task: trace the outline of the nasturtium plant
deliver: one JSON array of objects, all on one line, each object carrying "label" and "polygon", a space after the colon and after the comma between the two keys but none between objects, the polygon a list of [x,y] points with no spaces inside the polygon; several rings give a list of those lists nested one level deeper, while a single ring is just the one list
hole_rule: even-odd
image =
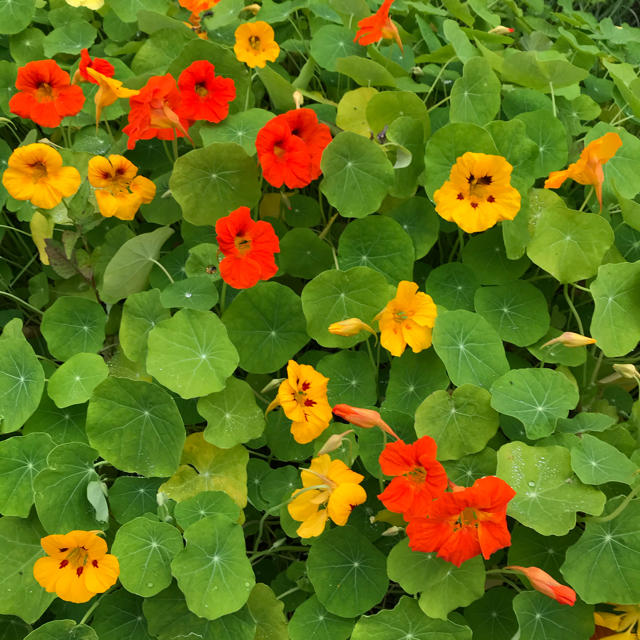
[{"label": "nasturtium plant", "polygon": [[539,640],[593,640],[607,633],[631,638],[639,634],[639,492],[640,274],[640,22],[630,2],[435,0],[261,0],[0,0],[0,551],[5,565],[0,584],[0,638],[8,640],[177,640]]}]

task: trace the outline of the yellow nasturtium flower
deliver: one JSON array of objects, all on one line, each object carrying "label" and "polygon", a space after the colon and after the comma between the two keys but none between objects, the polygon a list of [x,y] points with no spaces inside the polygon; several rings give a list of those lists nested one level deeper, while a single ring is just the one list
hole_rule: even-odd
[{"label": "yellow nasturtium flower", "polygon": [[598,627],[602,627],[617,632],[604,637],[621,640],[640,640],[640,605],[624,605],[614,604],[614,613],[606,612],[594,612],[595,623]]},{"label": "yellow nasturtium flower", "polygon": [[138,95],[141,91],[123,87],[123,82],[106,76],[92,68],[88,66],[87,72],[98,84],[99,87],[95,95],[94,100],[96,107],[96,126],[98,126],[101,114],[103,108],[112,105],[118,98],[128,98]]},{"label": "yellow nasturtium flower", "polygon": [[242,23],[235,31],[235,41],[234,50],[237,60],[245,63],[251,68],[258,67],[262,68],[266,66],[267,61],[273,62],[278,58],[280,51],[279,45],[275,42],[273,28],[267,23],[263,21]]},{"label": "yellow nasturtium flower", "polygon": [[341,460],[332,460],[327,453],[311,460],[310,469],[301,470],[303,489],[295,491],[292,495],[292,500],[287,506],[292,519],[303,522],[296,531],[302,539],[321,535],[329,518],[337,525],[344,527],[353,508],[367,500],[366,491],[359,485],[365,477],[353,471]]}]

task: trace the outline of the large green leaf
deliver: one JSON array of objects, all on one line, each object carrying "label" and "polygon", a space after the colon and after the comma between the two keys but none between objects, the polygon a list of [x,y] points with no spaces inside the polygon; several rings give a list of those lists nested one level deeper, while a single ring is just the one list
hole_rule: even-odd
[{"label": "large green leaf", "polygon": [[591,324],[591,333],[606,356],[611,357],[625,355],[634,349],[640,339],[640,261],[633,263],[624,262],[602,265],[598,270],[598,275],[590,286],[595,306]]},{"label": "large green leaf", "polygon": [[45,393],[38,408],[25,424],[22,430],[24,435],[40,432],[46,432],[52,439],[55,444],[62,444],[68,442],[88,442],[84,428],[86,417],[86,405],[73,405],[60,410]]},{"label": "large green leaf", "polygon": [[148,513],[154,513],[158,507],[157,498],[158,489],[163,480],[156,478],[145,478],[129,476],[119,476],[109,489],[109,503],[112,514],[116,521],[122,524]]},{"label": "large green leaf", "polygon": [[147,370],[162,384],[184,398],[192,398],[220,391],[224,388],[226,379],[231,375],[238,365],[238,353],[228,337],[226,329],[217,315],[211,312],[182,309],[172,317],[159,323],[149,332],[148,339]]},{"label": "large green leaf", "polygon": [[17,34],[24,30],[30,23],[36,7],[36,0],[0,0],[0,33],[5,34]]},{"label": "large green leaf", "polygon": [[270,373],[281,368],[303,348],[309,339],[306,330],[306,323],[300,298],[288,287],[275,282],[262,282],[238,294],[225,312],[223,318],[230,339],[239,352],[239,366],[252,373]]},{"label": "large green leaf", "polygon": [[180,157],[176,160],[169,184],[173,195],[182,208],[184,219],[194,225],[214,225],[217,220],[240,206],[247,206],[251,207],[257,203],[261,194],[259,187],[256,163],[238,143],[214,143],[204,148],[196,149]]},{"label": "large green leaf", "polygon": [[543,368],[532,368],[528,369],[515,369],[508,372],[495,381],[491,388],[491,406],[501,413],[517,418],[524,426],[528,439],[536,439],[550,435],[554,430],[558,419],[567,417],[570,410],[576,407],[579,399],[578,391],[565,375],[551,369]]},{"label": "large green leaf", "polygon": [[259,130],[275,116],[271,112],[261,109],[253,108],[237,113],[231,114],[221,122],[207,126],[203,126],[200,130],[200,135],[205,146],[215,143],[235,143],[239,145],[251,156],[256,154],[255,141]]},{"label": "large green leaf", "polygon": [[91,353],[77,353],[58,368],[51,376],[48,383],[47,392],[58,407],[62,408],[86,402],[90,397],[96,386],[106,379],[109,373],[108,367],[100,355]]},{"label": "large green leaf", "polygon": [[538,153],[531,161],[531,172],[534,177],[547,176],[550,171],[557,170],[566,166],[568,154],[566,130],[562,122],[545,109],[518,114],[517,119],[525,123],[527,137],[534,142],[538,149]]},{"label": "large green leaf", "polygon": [[310,51],[313,58],[324,69],[331,71],[336,71],[336,63],[337,59],[361,53],[361,49],[360,45],[354,42],[352,30],[343,26],[333,25],[325,25],[314,31],[313,36],[310,42]]},{"label": "large green leaf", "polygon": [[583,483],[594,485],[610,482],[619,482],[632,485],[637,479],[638,466],[614,446],[588,434],[583,434],[580,438],[580,443],[571,449],[571,466],[578,477]]},{"label": "large green leaf", "polygon": [[128,23],[136,22],[137,18],[137,12],[143,10],[154,11],[161,14],[165,13],[168,7],[168,0],[110,0],[110,7],[121,21]]},{"label": "large green leaf", "polygon": [[240,507],[226,493],[219,491],[204,491],[194,496],[176,504],[174,510],[176,521],[183,529],[200,520],[211,515],[222,514],[226,516],[234,522],[239,520],[241,512]]},{"label": "large green leaf", "polygon": [[472,629],[474,640],[511,640],[519,627],[512,607],[512,602],[516,593],[513,589],[505,587],[495,587],[487,590],[481,599],[477,600],[464,610],[464,618]]},{"label": "large green leaf", "polygon": [[153,640],[148,632],[142,609],[143,600],[128,593],[122,588],[103,596],[91,622],[91,626],[99,636],[100,640],[120,640],[124,637],[133,640]]},{"label": "large green leaf", "polygon": [[78,624],[73,620],[56,620],[47,622],[30,633],[26,636],[25,640],[65,640],[69,639],[76,640],[99,640],[96,632],[90,627],[84,624]]},{"label": "large green leaf", "polygon": [[149,233],[140,234],[125,242],[117,251],[106,266],[101,290],[101,298],[108,303],[114,303],[134,293],[140,292],[146,288],[149,275],[155,263],[158,259],[161,248],[167,239],[174,233],[170,227],[160,227]]},{"label": "large green leaf", "polygon": [[327,329],[330,324],[353,317],[359,318],[367,324],[371,324],[375,315],[383,309],[386,304],[393,296],[393,290],[383,275],[367,267],[355,267],[346,271],[332,270],[326,271],[307,283],[301,294],[303,310],[307,321],[308,334],[322,346],[332,348],[348,348],[365,339],[369,334],[362,332],[356,336],[346,337],[331,334]]},{"label": "large green leaf", "polygon": [[200,398],[197,405],[198,413],[207,420],[207,425],[204,431],[204,439],[220,448],[230,448],[237,444],[246,442],[260,436],[265,428],[265,421],[263,411],[256,404],[253,390],[247,382],[232,377],[227,380],[225,390]]},{"label": "large green leaf", "polygon": [[363,87],[378,86],[388,86],[392,87],[396,86],[396,81],[393,75],[383,66],[373,60],[354,55],[338,58],[335,62],[335,67],[338,72],[351,78],[358,84]]},{"label": "large green leaf", "polygon": [[480,283],[474,270],[467,265],[455,262],[439,265],[430,271],[425,283],[425,290],[433,299],[436,304],[450,310],[465,309],[473,312],[473,303],[475,292],[479,289]]},{"label": "large green leaf", "polygon": [[3,559],[3,570],[0,580],[0,614],[14,615],[18,616],[28,623],[33,623],[42,615],[56,596],[47,592],[38,584],[33,576],[33,566],[37,558],[45,555],[39,542],[45,534],[36,517],[28,518],[0,517],[0,554]]},{"label": "large green leaf", "polygon": [[351,132],[345,131],[338,134],[323,152],[321,167],[324,176],[319,188],[330,203],[344,217],[362,218],[377,210],[394,181],[394,171],[382,148],[373,141]]},{"label": "large green leaf", "polygon": [[328,400],[331,405],[342,403],[351,404],[352,406],[375,405],[377,397],[375,373],[370,359],[366,353],[361,351],[356,352],[344,350],[324,356],[316,365],[316,369],[328,378],[327,393]]},{"label": "large green leaf", "polygon": [[488,61],[481,57],[473,57],[466,61],[463,70],[463,76],[455,81],[451,91],[450,122],[468,122],[482,126],[493,120],[500,108],[500,82],[494,74]]},{"label": "large green leaf", "polygon": [[121,470],[151,476],[168,476],[177,469],[185,437],[184,427],[180,413],[170,395],[158,386],[148,383],[110,377],[97,387],[90,401],[87,416],[86,430],[90,442],[98,451],[100,455]]},{"label": "large green leaf", "polygon": [[318,597],[314,595],[296,608],[288,626],[290,640],[349,640],[353,628],[354,620],[333,615],[319,602]]},{"label": "large green leaf", "polygon": [[507,506],[507,513],[526,526],[530,527],[544,535],[564,535],[576,525],[576,511],[597,515],[603,510],[606,495],[594,488],[582,484],[571,470],[569,449],[559,446],[529,446],[521,442],[512,442],[504,445],[499,449],[496,475],[506,481],[517,493]]},{"label": "large green leaf", "polygon": [[147,517],[138,517],[121,526],[116,533],[111,552],[118,558],[120,566],[119,578],[126,591],[145,597],[155,595],[169,586],[172,580],[170,566],[172,560],[183,548],[182,536],[175,527],[167,523],[155,521]]},{"label": "large green leaf", "polygon": [[[549,93],[555,89],[572,85],[584,80],[588,74],[586,70],[572,64],[559,52],[521,51],[510,49],[505,57],[502,74],[504,80],[540,91],[544,93]],[[546,52],[547,56],[543,57]]]},{"label": "large green leaf", "polygon": [[75,55],[79,55],[82,49],[91,47],[96,39],[97,31],[94,26],[83,20],[73,20],[63,25],[58,26],[46,35],[44,39],[44,53],[47,58],[51,58],[56,55],[61,53]]},{"label": "large green leaf", "polygon": [[4,516],[17,516],[23,518],[28,517],[34,498],[33,480],[40,471],[47,466],[46,459],[54,444],[49,435],[45,433],[35,433],[19,437],[12,437],[0,442],[0,513]]},{"label": "large green leaf", "polygon": [[307,561],[308,576],[315,589],[318,599],[331,613],[343,617],[351,617],[362,614],[378,603],[386,593],[388,585],[385,556],[355,528],[347,526],[326,531],[312,546]]},{"label": "large green leaf", "polygon": [[223,515],[214,515],[198,521],[187,528],[184,533],[187,544],[185,549],[179,552],[173,560],[171,567],[180,589],[185,595],[189,609],[198,616],[213,620],[240,609],[247,601],[255,582],[255,577],[246,553],[243,529]]},{"label": "large green leaf", "polygon": [[435,620],[424,614],[420,609],[416,600],[403,596],[393,610],[384,609],[373,615],[364,615],[358,620],[350,640],[396,640],[407,638],[414,640],[471,640],[471,631],[468,627],[459,625],[451,621]]},{"label": "large green leaf", "polygon": [[502,342],[495,330],[482,316],[463,310],[455,310],[438,314],[433,332],[433,345],[436,352],[445,365],[452,382],[458,386],[469,383],[488,388],[501,375],[509,370]]},{"label": "large green leaf", "polygon": [[284,613],[284,602],[278,599],[272,589],[265,584],[257,583],[251,593],[247,604],[251,616],[256,624],[256,629],[255,640],[289,640],[287,625],[287,618]]}]

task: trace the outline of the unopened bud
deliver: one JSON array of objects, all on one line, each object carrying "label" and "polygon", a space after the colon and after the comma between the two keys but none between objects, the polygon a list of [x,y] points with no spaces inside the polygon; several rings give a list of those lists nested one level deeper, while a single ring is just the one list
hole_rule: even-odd
[{"label": "unopened bud", "polygon": [[559,343],[567,347],[576,347],[585,346],[590,344],[594,344],[597,340],[572,332],[564,332],[559,336],[549,341],[542,345],[542,348]]},{"label": "unopened bud", "polygon": [[363,330],[368,331],[374,335],[377,335],[375,331],[367,324],[362,321],[358,318],[351,318],[333,323],[328,327],[328,331],[334,335],[347,336],[351,336],[356,335]]},{"label": "unopened bud", "polygon": [[340,447],[344,438],[350,434],[354,432],[351,429],[339,434],[334,434],[329,437],[323,446],[316,455],[319,456],[334,451]]},{"label": "unopened bud", "polygon": [[506,27],[502,25],[499,25],[488,31],[488,33],[493,34],[502,35],[506,35],[515,32],[513,28]]},{"label": "unopened bud", "polygon": [[635,366],[631,364],[614,364],[613,369],[623,377],[637,380],[640,378],[640,374]]},{"label": "unopened bud", "polygon": [[333,407],[333,413],[350,423],[360,427],[367,428],[377,427],[397,440],[400,439],[391,428],[381,417],[378,411],[355,407],[345,404],[338,404]]},{"label": "unopened bud", "polygon": [[304,97],[300,91],[296,89],[293,93],[293,100],[297,109],[298,109],[303,105],[304,101]]},{"label": "unopened bud", "polygon": [[254,3],[249,5],[248,5],[243,8],[242,11],[250,11],[254,16],[260,11],[261,7],[259,4]]}]

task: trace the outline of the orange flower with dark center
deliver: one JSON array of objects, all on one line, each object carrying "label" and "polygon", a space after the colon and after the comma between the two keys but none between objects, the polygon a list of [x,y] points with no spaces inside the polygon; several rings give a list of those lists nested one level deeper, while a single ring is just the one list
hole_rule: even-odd
[{"label": "orange flower with dark center", "polygon": [[375,14],[369,17],[362,19],[358,22],[358,29],[354,41],[364,46],[375,43],[382,39],[394,39],[402,51],[403,47],[397,28],[393,23],[389,17],[389,10],[394,0],[385,0],[382,5]]},{"label": "orange flower with dark center", "polygon": [[331,132],[328,126],[319,122],[316,114],[312,109],[304,108],[301,108],[288,111],[281,116],[288,124],[292,135],[301,139],[305,144],[310,155],[311,163],[311,180],[318,178],[321,174],[320,165],[323,151],[332,140]]},{"label": "orange flower with dark center", "polygon": [[242,206],[216,222],[216,239],[219,249],[225,256],[219,265],[220,275],[225,282],[236,289],[243,289],[253,287],[259,280],[267,280],[276,274],[278,268],[274,259],[274,254],[280,251],[278,239],[270,223],[263,221],[254,222],[251,217],[249,208]]},{"label": "orange flower with dark center", "polygon": [[75,530],[63,535],[50,535],[41,539],[41,544],[48,556],[37,559],[33,568],[34,577],[47,592],[54,593],[63,600],[76,603],[86,602],[98,593],[103,593],[116,583],[120,571],[117,557],[107,553],[107,543],[96,535],[100,531],[89,531]]},{"label": "orange flower with dark center", "polygon": [[437,552],[438,556],[458,566],[467,560],[480,554],[487,560],[496,550],[510,545],[511,540],[506,521],[506,511],[508,502],[517,494],[505,481],[493,476],[477,479],[471,488],[456,488],[452,493],[444,493],[431,503],[427,511],[420,515],[411,514],[407,528],[409,539],[409,545],[414,551]]},{"label": "orange flower with dark center", "polygon": [[433,194],[437,213],[446,220],[455,222],[460,228],[468,233],[480,232],[492,227],[499,221],[513,219],[520,209],[521,199],[519,192],[509,183],[513,167],[501,156],[467,152],[458,158],[450,173],[449,179]]},{"label": "orange flower with dark center", "polygon": [[113,77],[115,70],[114,66],[108,61],[98,57],[92,59],[88,52],[88,49],[84,48],[81,52],[81,57],[78,69],[75,74],[73,81],[76,82],[81,78],[85,81],[95,84],[99,84],[97,80],[88,73],[87,69],[92,69],[104,76],[109,78]]},{"label": "orange flower with dark center", "polygon": [[583,149],[579,159],[565,170],[551,172],[543,187],[553,189],[559,188],[568,177],[583,185],[590,185],[594,187],[601,211],[602,207],[602,186],[604,182],[603,166],[614,156],[623,143],[618,133],[610,132],[590,143]]},{"label": "orange flower with dark center", "polygon": [[10,111],[23,118],[30,119],[44,127],[55,127],[59,126],[63,117],[77,114],[82,108],[85,98],[81,88],[76,85],[71,85],[69,74],[61,69],[54,60],[43,60],[29,62],[18,70],[16,85],[18,91],[11,99],[9,103]]},{"label": "orange flower with dark center", "polygon": [[177,82],[181,93],[181,103],[179,109],[179,116],[187,120],[205,120],[216,123],[221,121],[227,117],[229,110],[229,103],[235,99],[236,95],[235,85],[232,79],[215,75],[215,66],[209,62],[202,59],[194,62],[182,72]]},{"label": "orange flower with dark center", "polygon": [[181,99],[181,95],[174,78],[169,74],[162,76],[152,76],[138,94],[130,98],[129,102],[131,107],[128,117],[129,124],[122,129],[129,137],[127,148],[133,149],[137,141],[155,138],[163,140],[172,140],[178,137],[190,137],[187,130],[193,122],[178,115]]},{"label": "orange flower with dark center", "polygon": [[387,444],[380,455],[379,460],[382,471],[386,476],[396,476],[378,497],[389,511],[405,514],[423,514],[429,509],[434,499],[444,493],[448,482],[445,470],[436,459],[437,445],[431,437],[424,436],[412,444],[407,444],[400,440]]}]

